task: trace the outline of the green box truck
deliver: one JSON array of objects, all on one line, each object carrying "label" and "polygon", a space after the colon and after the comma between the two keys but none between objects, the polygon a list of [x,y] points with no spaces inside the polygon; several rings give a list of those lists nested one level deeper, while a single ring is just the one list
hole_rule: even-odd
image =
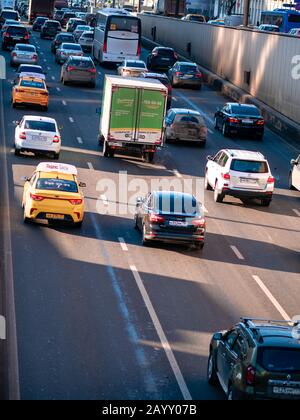
[{"label": "green box truck", "polygon": [[137,78],[128,78],[116,76],[106,76],[105,79],[102,103],[102,108],[100,121],[99,142],[103,147],[103,153],[105,157],[113,157],[115,152],[124,152],[127,154],[139,154],[148,162],[152,162],[157,148],[163,145],[164,133],[164,120],[166,112],[166,105],[168,92],[167,88],[160,82],[156,80]]}]

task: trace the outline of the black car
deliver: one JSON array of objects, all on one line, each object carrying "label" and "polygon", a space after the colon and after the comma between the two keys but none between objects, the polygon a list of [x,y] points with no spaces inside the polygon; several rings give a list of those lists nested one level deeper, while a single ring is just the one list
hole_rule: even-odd
[{"label": "black car", "polygon": [[66,27],[67,24],[69,19],[74,18],[76,18],[76,14],[73,12],[64,12],[63,17],[62,15],[61,23],[62,27]]},{"label": "black car", "polygon": [[43,26],[45,22],[50,18],[46,17],[37,17],[33,23],[32,28],[33,31],[40,31],[42,26]]},{"label": "black car", "polygon": [[221,385],[229,400],[281,399],[287,399],[300,400],[300,322],[288,322],[241,318],[241,322],[229,330],[215,333],[212,338],[210,345],[207,374],[208,382],[212,385]]},{"label": "black car", "polygon": [[26,27],[21,25],[10,25],[3,34],[2,39],[2,50],[6,50],[8,47],[12,47],[16,45],[15,44],[19,43],[23,43],[28,44],[29,42],[30,37]]},{"label": "black car", "polygon": [[76,43],[76,41],[73,35],[69,33],[63,32],[57,34],[51,44],[51,52],[55,54],[57,49],[61,46],[62,43]]},{"label": "black car", "polygon": [[140,76],[141,77],[149,79],[149,78],[152,79],[158,80],[168,88],[167,111],[169,109],[170,109],[172,102],[172,86],[169,79],[166,74],[158,73],[147,72],[143,72]]},{"label": "black car", "polygon": [[53,20],[47,20],[41,28],[40,38],[42,39],[47,38],[54,38],[57,34],[57,33],[61,32],[61,27],[60,22]]},{"label": "black car", "polygon": [[254,135],[257,139],[262,140],[264,135],[264,125],[265,123],[260,111],[255,105],[244,104],[234,103],[226,103],[222,109],[218,109],[215,115],[215,128],[220,129],[225,137],[235,134]]},{"label": "black car", "polygon": [[152,52],[148,55],[147,60],[147,68],[150,70],[167,70],[174,65],[178,58],[177,54],[175,52],[172,48],[161,47],[157,47],[152,50]]},{"label": "black car", "polygon": [[63,16],[65,12],[61,10],[56,10],[53,17],[54,19],[55,20],[56,20],[60,22],[62,21]]},{"label": "black car", "polygon": [[189,62],[179,62],[179,61],[174,64],[174,66],[168,70],[168,76],[170,80],[173,87],[188,86],[192,87],[199,90],[202,88],[202,74],[197,64]]},{"label": "black car", "polygon": [[3,9],[0,13],[0,29],[1,29],[3,24],[4,24],[6,20],[12,20],[19,21],[19,15],[17,11],[7,9]]},{"label": "black car", "polygon": [[150,241],[158,241],[176,243],[186,243],[191,244],[200,249],[204,247],[205,226],[205,222],[203,210],[198,204],[196,199],[193,195],[170,191],[157,191],[148,194],[144,199],[140,198],[137,199],[135,218],[135,228],[142,231],[142,241],[143,245],[147,245]]},{"label": "black car", "polygon": [[68,32],[74,32],[77,27],[77,26],[82,25],[86,25],[86,24],[85,20],[79,19],[79,18],[75,20],[72,23],[72,25],[68,26]]}]

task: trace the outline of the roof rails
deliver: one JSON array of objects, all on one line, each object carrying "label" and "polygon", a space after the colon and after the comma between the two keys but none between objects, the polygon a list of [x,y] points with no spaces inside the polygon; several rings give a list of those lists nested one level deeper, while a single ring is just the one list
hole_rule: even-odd
[{"label": "roof rails", "polygon": [[291,320],[272,320],[257,318],[251,318],[241,317],[240,320],[246,324],[244,325],[246,325],[251,328],[257,328],[257,324],[256,326],[255,322],[262,322],[268,324],[282,325],[289,326],[287,325],[292,326],[294,327],[300,325],[300,320],[295,321]]}]

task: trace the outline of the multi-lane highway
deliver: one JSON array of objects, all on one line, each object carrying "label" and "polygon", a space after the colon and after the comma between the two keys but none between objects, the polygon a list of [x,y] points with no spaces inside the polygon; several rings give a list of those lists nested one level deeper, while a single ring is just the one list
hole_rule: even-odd
[{"label": "multi-lane highway", "polygon": [[[193,107],[205,115],[209,130],[207,145],[204,149],[183,144],[169,145],[159,152],[153,165],[128,157],[109,159],[103,157],[97,143],[98,126],[104,74],[116,74],[116,69],[97,67],[98,81],[96,90],[80,86],[63,86],[60,82],[60,69],[50,51],[50,42],[32,34],[32,42],[40,48],[40,61],[46,70],[50,94],[49,116],[54,117],[62,128],[62,149],[60,161],[73,164],[78,168],[80,181],[85,182],[86,216],[81,229],[26,225],[22,221],[21,199],[25,175],[29,177],[41,159],[30,156],[15,157],[13,152],[14,122],[26,114],[46,115],[36,110],[11,108],[11,89],[15,71],[7,67],[8,78],[1,85],[1,146],[5,152],[1,164],[1,214],[5,242],[6,278],[1,279],[2,300],[1,311],[7,322],[7,339],[0,344],[4,356],[5,397],[29,399],[221,399],[224,395],[207,384],[206,371],[209,341],[213,332],[230,327],[242,315],[275,319],[299,314],[300,274],[299,245],[300,223],[299,193],[288,189],[287,182],[291,159],[296,157],[299,149],[268,130],[262,142],[241,138],[225,139],[213,126],[213,115],[216,108],[227,100],[205,86],[201,92],[174,88],[173,107]],[[183,186],[186,179],[196,180],[203,177],[207,154],[214,155],[220,148],[240,148],[260,151],[267,157],[276,180],[276,192],[271,206],[267,208],[254,204],[245,205],[233,198],[226,198],[224,204],[215,204],[211,191],[204,194],[207,223],[206,245],[203,252],[180,246],[160,245],[142,247],[140,234],[134,228],[132,214],[101,214],[98,210],[126,204],[132,194],[124,186],[112,204],[111,190],[101,190],[101,182],[113,181],[118,188],[120,171],[127,171],[128,183],[137,179],[146,181],[148,187],[154,179],[174,181]]]}]

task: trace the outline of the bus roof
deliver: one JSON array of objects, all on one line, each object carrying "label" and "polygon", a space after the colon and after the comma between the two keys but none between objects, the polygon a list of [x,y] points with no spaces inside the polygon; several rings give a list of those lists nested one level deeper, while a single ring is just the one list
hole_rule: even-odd
[{"label": "bus roof", "polygon": [[275,9],[271,11],[269,10],[265,10],[260,13],[263,14],[268,14],[272,15],[272,14],[276,15],[281,14],[287,14],[300,15],[300,12],[295,10],[287,9]]},{"label": "bus roof", "polygon": [[102,14],[108,16],[114,15],[123,16],[132,16],[130,12],[129,12],[124,9],[110,8],[105,8],[103,9],[98,11],[97,14]]}]

